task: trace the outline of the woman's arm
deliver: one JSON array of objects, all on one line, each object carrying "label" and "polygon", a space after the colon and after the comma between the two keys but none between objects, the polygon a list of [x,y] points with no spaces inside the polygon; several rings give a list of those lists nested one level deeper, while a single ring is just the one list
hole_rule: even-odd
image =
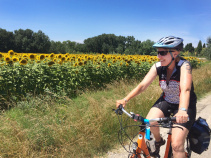
[{"label": "woman's arm", "polygon": [[181,92],[180,93],[180,97],[179,110],[177,114],[174,116],[177,116],[177,122],[179,123],[183,123],[187,121],[188,120],[188,116],[187,111],[183,111],[186,109],[187,110],[189,105],[190,95],[191,88],[192,82],[192,69],[190,64],[188,61],[184,63],[181,68],[180,81],[180,88]]},{"label": "woman's arm", "polygon": [[128,103],[128,101],[142,92],[149,86],[156,77],[157,75],[156,65],[154,64],[151,68],[147,74],[138,86],[129,93],[125,98],[121,100],[117,100],[116,103],[117,108],[120,104],[122,104],[124,108],[125,105],[127,101]]}]

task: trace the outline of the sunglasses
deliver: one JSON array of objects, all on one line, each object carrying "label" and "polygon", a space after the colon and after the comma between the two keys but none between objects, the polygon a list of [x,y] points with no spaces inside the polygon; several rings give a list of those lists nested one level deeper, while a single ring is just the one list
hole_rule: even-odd
[{"label": "sunglasses", "polygon": [[175,52],[173,51],[158,51],[157,53],[161,55],[162,56],[164,56],[168,54],[168,52]]}]

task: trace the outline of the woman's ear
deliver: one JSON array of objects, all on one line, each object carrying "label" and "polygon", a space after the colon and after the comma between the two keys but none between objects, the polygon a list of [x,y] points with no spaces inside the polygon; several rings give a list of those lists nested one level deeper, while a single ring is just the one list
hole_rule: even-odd
[{"label": "woman's ear", "polygon": [[178,51],[175,51],[173,55],[174,59],[175,58],[180,54]]}]

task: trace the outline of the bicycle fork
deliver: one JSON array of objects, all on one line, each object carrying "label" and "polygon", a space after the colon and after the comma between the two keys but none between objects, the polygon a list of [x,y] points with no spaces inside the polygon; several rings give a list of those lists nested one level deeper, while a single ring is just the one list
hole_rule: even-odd
[{"label": "bicycle fork", "polygon": [[143,154],[145,156],[143,157],[150,158],[150,154],[144,138],[145,133],[143,132],[139,132],[137,143],[134,143],[133,146],[133,152],[134,152],[132,156],[129,158],[141,158],[141,155],[139,154]]}]

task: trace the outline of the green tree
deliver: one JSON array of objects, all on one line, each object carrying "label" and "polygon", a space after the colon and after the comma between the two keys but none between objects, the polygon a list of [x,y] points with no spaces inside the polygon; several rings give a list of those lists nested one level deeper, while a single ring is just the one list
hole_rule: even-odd
[{"label": "green tree", "polygon": [[207,45],[211,44],[211,36],[207,38]]},{"label": "green tree", "polygon": [[32,44],[33,42],[33,31],[29,29],[24,30],[22,29],[18,29],[20,30],[15,30],[14,33],[15,47],[16,45],[15,51],[20,52],[30,52],[32,48],[33,49],[34,49]]},{"label": "green tree", "polygon": [[83,53],[87,52],[85,44],[81,43],[76,43],[75,49],[76,50],[72,52],[74,53],[75,51],[79,52],[83,52]]},{"label": "green tree", "polygon": [[64,43],[63,43],[59,41],[58,41],[54,42],[56,41],[51,41],[50,53],[51,52],[52,52],[56,54],[60,54],[58,53],[65,54],[66,52],[66,51]]},{"label": "green tree", "polygon": [[156,51],[156,49],[152,47],[154,43],[154,42],[148,39],[148,40],[142,42],[141,45],[141,50],[140,50],[142,55],[150,55],[151,53]]},{"label": "green tree", "polygon": [[122,36],[118,36],[117,38],[118,46],[116,49],[117,54],[118,53],[122,53],[120,54],[124,53],[124,52],[126,48],[126,37]]},{"label": "green tree", "polygon": [[40,30],[36,33],[37,32],[33,33],[33,40],[31,44],[32,46],[30,47],[32,47],[30,51],[30,52],[43,53],[49,53],[49,51],[51,44],[49,37],[46,35]]},{"label": "green tree", "polygon": [[104,34],[84,40],[85,46],[86,47],[88,52],[105,53],[105,54],[112,53],[118,53],[135,54],[139,54],[140,52],[141,45],[141,41],[135,40],[136,39],[132,36],[126,36],[128,37],[121,36],[117,36],[113,34]]},{"label": "green tree", "polygon": [[193,48],[192,43],[188,43],[188,45],[187,43],[184,49],[184,51],[188,51],[192,53],[194,53],[194,46]]},{"label": "green tree", "polygon": [[211,60],[211,37],[208,37],[207,40],[207,47],[205,48],[203,52],[206,58],[210,60]]},{"label": "green tree", "polygon": [[12,49],[13,50],[15,48],[14,43],[14,37],[13,32],[9,32],[4,29],[1,29],[0,27],[0,51],[4,52],[8,52],[7,51]]},{"label": "green tree", "polygon": [[14,50],[18,52],[25,52],[44,53],[49,53],[50,43],[51,45],[49,37],[47,36],[40,30],[36,33],[29,29],[23,30],[24,29],[14,30],[14,38],[15,48]]},{"label": "green tree", "polygon": [[120,43],[116,49],[116,52],[120,54],[123,54],[125,50],[125,49],[124,45],[121,44]]},{"label": "green tree", "polygon": [[201,54],[202,48],[202,44],[201,40],[200,40],[196,49],[197,54]]}]

